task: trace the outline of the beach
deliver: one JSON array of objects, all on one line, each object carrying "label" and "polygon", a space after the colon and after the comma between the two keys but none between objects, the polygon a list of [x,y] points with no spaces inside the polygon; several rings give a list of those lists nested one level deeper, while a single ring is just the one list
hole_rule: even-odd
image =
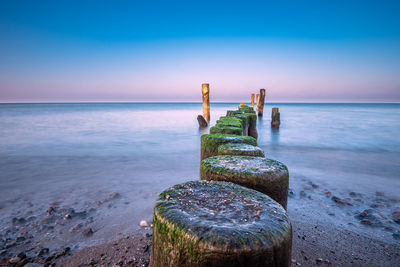
[{"label": "beach", "polygon": [[[175,184],[199,179],[200,136],[209,129],[199,129],[195,117],[201,113],[201,103],[104,103],[76,104],[0,104],[0,213],[0,256],[2,260],[14,257],[21,252],[37,262],[57,263],[62,266],[93,265],[112,265],[122,262],[122,266],[147,266],[151,247],[151,227],[139,227],[140,220],[145,220],[151,225],[153,204],[159,193]],[[400,104],[325,104],[267,103],[264,109],[264,117],[258,120],[258,145],[266,152],[266,157],[281,161],[288,166],[290,175],[288,211],[293,227],[292,266],[332,265],[337,266],[397,266],[400,262],[400,196],[400,141],[396,135],[400,130]],[[211,125],[229,109],[235,109],[239,103],[211,103]],[[280,108],[282,124],[278,131],[270,128],[270,110],[274,105]]]}]

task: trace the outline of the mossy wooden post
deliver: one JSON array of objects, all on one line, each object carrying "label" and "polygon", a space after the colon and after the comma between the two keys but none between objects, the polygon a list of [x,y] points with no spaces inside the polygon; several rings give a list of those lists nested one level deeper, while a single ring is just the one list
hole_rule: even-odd
[{"label": "mossy wooden post", "polygon": [[267,195],[282,205],[286,209],[287,205],[289,178],[289,173],[287,168],[283,163],[270,159],[260,157],[246,156],[229,156],[215,156],[202,160],[200,166],[200,176],[201,180],[208,180],[232,182],[261,192]]},{"label": "mossy wooden post", "polygon": [[263,116],[263,111],[265,99],[265,89],[260,89],[260,93],[259,100],[257,104],[257,110],[258,116]]},{"label": "mossy wooden post", "polygon": [[202,91],[203,109],[203,116],[207,123],[209,124],[210,120],[210,115],[209,98],[209,84],[202,84]]},{"label": "mossy wooden post", "polygon": [[260,94],[256,94],[256,111],[258,114],[258,108],[259,104]]},{"label": "mossy wooden post", "polygon": [[258,133],[256,125],[257,123],[257,115],[254,113],[245,113],[244,115],[248,116],[249,120],[248,135],[254,137],[256,140],[258,137]]},{"label": "mossy wooden post", "polygon": [[254,102],[255,94],[251,94],[251,108],[254,108]]},{"label": "mossy wooden post", "polygon": [[190,267],[198,267],[209,266],[213,267],[260,266],[275,266],[290,267],[291,260],[292,227],[286,211],[277,203],[265,194],[232,183],[222,182],[193,181],[176,185],[160,194],[155,203],[153,215],[153,224],[152,247],[150,261],[150,267],[167,267],[171,266]]},{"label": "mossy wooden post", "polygon": [[243,156],[264,157],[265,157],[265,155],[262,149],[257,146],[250,145],[246,144],[233,144],[227,143],[229,144],[220,145],[218,148],[218,155],[222,155]]},{"label": "mossy wooden post", "polygon": [[[234,127],[238,127],[242,129],[242,133],[240,135],[248,136],[247,135],[247,128],[244,126],[246,126],[241,119],[230,116],[223,116],[219,118],[216,123],[216,126],[225,126]],[[211,129],[210,130],[211,132]]]},{"label": "mossy wooden post", "polygon": [[280,115],[279,108],[273,107],[275,108],[272,108],[271,122],[271,126],[274,128],[279,128],[280,124]]},{"label": "mossy wooden post", "polygon": [[243,136],[228,134],[205,134],[201,136],[201,160],[205,159],[209,157],[216,156],[218,155],[218,147],[223,144],[232,143],[242,143],[257,146],[257,141],[255,138],[248,136]]}]

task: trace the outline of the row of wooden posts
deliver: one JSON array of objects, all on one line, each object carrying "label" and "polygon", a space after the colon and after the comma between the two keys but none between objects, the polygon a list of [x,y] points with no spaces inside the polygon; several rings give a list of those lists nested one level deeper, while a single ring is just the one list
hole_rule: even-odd
[{"label": "row of wooden posts", "polygon": [[[197,119],[198,119],[200,127],[206,127],[210,122],[210,88],[208,83],[204,83],[202,86],[203,113],[203,116],[199,115]],[[259,117],[263,117],[263,111],[265,102],[266,90],[264,89],[260,89],[260,93],[255,95],[256,94],[251,94],[251,108],[254,108],[254,100],[256,95],[256,111]],[[280,116],[279,109],[276,107],[272,108],[271,123],[272,128],[279,128],[280,124]]]},{"label": "row of wooden posts", "polygon": [[210,266],[225,266],[229,267],[244,266],[276,266],[289,267],[291,263],[292,227],[286,210],[288,197],[289,173],[287,166],[281,162],[265,157],[265,152],[257,145],[257,115],[253,108],[241,103],[237,110],[228,110],[225,116],[221,116],[207,134],[201,135],[201,145],[200,180],[192,181],[176,185],[162,192],[156,200],[153,216],[153,237],[150,267],[179,266],[195,267]]}]

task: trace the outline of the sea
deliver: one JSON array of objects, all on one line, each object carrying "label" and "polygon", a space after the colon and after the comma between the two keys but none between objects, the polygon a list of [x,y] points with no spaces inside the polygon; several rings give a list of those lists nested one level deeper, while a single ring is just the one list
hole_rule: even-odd
[{"label": "sea", "polygon": [[[23,236],[27,239],[44,243],[48,247],[69,246],[79,248],[115,240],[140,228],[139,224],[142,219],[151,222],[154,201],[159,193],[175,184],[199,179],[200,149],[200,136],[209,132],[209,128],[200,129],[196,117],[203,112],[201,103],[23,103],[16,104],[7,103],[0,106],[0,241]],[[400,211],[400,104],[330,103],[267,103],[264,108],[264,115],[257,120],[258,144],[265,152],[266,157],[280,161],[288,166],[290,174],[290,185],[288,211],[290,218],[311,223],[329,225],[351,231],[390,243],[400,243],[400,220],[396,219]],[[228,110],[235,110],[240,103],[211,103],[211,125]],[[271,129],[271,107],[279,107],[281,124],[279,129]],[[87,227],[94,231],[90,237],[81,234],[79,229]],[[63,217],[71,212],[81,216]]]}]

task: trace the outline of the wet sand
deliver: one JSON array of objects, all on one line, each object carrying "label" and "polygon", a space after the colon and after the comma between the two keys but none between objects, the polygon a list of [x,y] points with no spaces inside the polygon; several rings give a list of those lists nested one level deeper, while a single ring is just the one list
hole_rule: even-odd
[{"label": "wet sand", "polygon": [[[330,265],[335,266],[400,266],[400,199],[379,191],[369,193],[353,191],[343,188],[338,188],[320,179],[306,177],[295,169],[291,173],[288,207],[289,216],[293,227],[293,239],[292,266]],[[119,225],[109,225],[112,238],[103,239],[103,234],[95,223],[112,211],[123,209],[128,206],[146,202],[150,208],[154,202],[152,196],[134,203],[126,202],[125,193],[114,192],[109,194],[101,194],[98,198],[71,206],[56,202],[51,203],[35,215],[29,215],[29,210],[35,210],[35,206],[29,203],[17,210],[14,218],[8,222],[8,228],[1,234],[0,265],[6,267],[10,259],[22,252],[26,254],[26,258],[22,257],[18,263],[10,266],[23,266],[22,263],[35,262],[49,266],[56,264],[55,266],[147,266],[151,249],[151,227],[139,228],[139,220],[146,219],[151,223],[151,209],[147,209],[146,216],[138,217],[131,221],[127,219]],[[62,243],[69,245],[60,246],[60,237],[67,237]],[[132,224],[127,232],[125,224]]]},{"label": "wet sand", "polygon": [[[292,219],[293,233],[292,262],[292,266],[400,266],[400,246],[386,243],[356,234],[356,233],[331,227],[327,225],[322,225],[316,222],[305,223],[296,220],[300,214],[289,214]],[[74,252],[70,255],[58,259],[54,261],[58,266],[111,266],[115,265],[124,266],[148,266],[151,246],[151,229],[146,228],[141,230],[130,236],[122,238],[117,241],[97,246],[87,248]]]},{"label": "wet sand", "polygon": [[[400,266],[400,243],[397,238],[393,238],[393,230],[386,229],[387,235],[378,238],[370,237],[362,231],[366,226],[380,232],[383,226],[377,221],[378,225],[363,224],[357,216],[350,216],[344,217],[348,223],[356,227],[359,231],[350,231],[347,224],[345,228],[331,223],[322,218],[318,220],[316,214],[308,214],[308,209],[313,201],[322,207],[328,207],[332,213],[338,213],[349,208],[358,208],[347,204],[351,202],[350,197],[343,203],[337,201],[322,185],[313,183],[304,179],[304,184],[298,189],[291,189],[288,210],[293,229],[292,266]],[[126,235],[116,232],[115,241],[93,246],[67,251],[63,249],[46,251],[40,255],[40,244],[34,249],[27,252],[28,258],[21,262],[34,262],[49,266],[148,266],[151,248],[152,227],[142,227]],[[9,259],[17,254],[18,248],[11,248],[7,256],[3,255],[0,265],[5,266]],[[353,196],[364,200],[372,198],[368,195],[365,199],[356,193]],[[377,200],[384,200],[384,196],[378,193]],[[118,197],[111,201],[118,201]],[[10,266],[24,266],[16,264]],[[342,223],[344,218],[339,218]],[[391,203],[389,198],[387,202]]]}]

